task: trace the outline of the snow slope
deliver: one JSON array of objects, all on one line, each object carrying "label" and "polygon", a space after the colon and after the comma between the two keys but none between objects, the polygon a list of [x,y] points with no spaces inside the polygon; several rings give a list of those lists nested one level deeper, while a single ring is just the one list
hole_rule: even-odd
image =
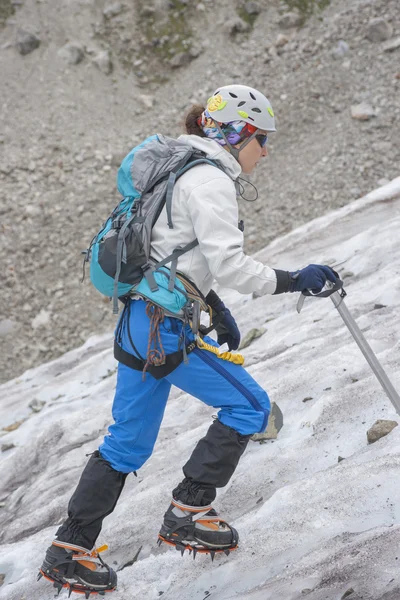
[{"label": "snow slope", "polygon": [[[238,320],[243,335],[253,327],[265,326],[267,332],[244,351],[247,367],[283,410],[285,423],[277,441],[260,444],[251,442],[227,488],[220,490],[215,507],[238,528],[241,538],[239,550],[228,557],[217,555],[213,564],[208,557],[192,558],[156,544],[156,536],[173,487],[182,478],[180,469],[197,441],[207,430],[214,411],[176,388],[171,395],[154,455],[135,477],[130,476],[115,512],[107,518],[98,544],[108,541],[110,548],[104,558],[118,570],[141,550],[136,563],[121,570],[115,600],[155,599],[206,600],[340,600],[347,590],[349,600],[394,600],[400,598],[400,427],[374,444],[367,445],[366,432],[377,419],[398,419],[395,412],[329,299],[307,299],[300,315],[295,310],[298,295],[254,298],[223,289],[223,296]],[[108,425],[115,381],[112,334],[90,338],[84,346],[0,386],[0,427],[24,420],[15,431],[0,433],[2,443],[16,446],[0,454],[0,572],[6,575],[0,590],[0,600],[48,600],[54,595],[49,583],[35,583],[37,568],[58,524],[64,519],[67,503],[89,454],[97,448]],[[257,257],[274,267],[295,269],[310,262],[337,264],[348,293],[346,303],[398,391],[400,387],[400,246],[400,178],[339,210],[311,222],[268,245]],[[44,408],[36,413],[28,406],[33,400]]]}]

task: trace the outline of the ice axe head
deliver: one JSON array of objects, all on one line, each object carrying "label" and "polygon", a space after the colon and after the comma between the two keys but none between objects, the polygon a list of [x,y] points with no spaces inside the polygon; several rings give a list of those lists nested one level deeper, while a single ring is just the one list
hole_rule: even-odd
[{"label": "ice axe head", "polygon": [[323,288],[319,292],[315,293],[311,290],[307,289],[302,291],[297,304],[297,312],[300,313],[304,303],[305,297],[310,296],[322,298],[328,297],[337,291],[338,291],[343,289],[343,282],[340,278],[338,273],[332,269],[334,274],[335,274],[336,280],[335,282],[332,282],[327,279],[325,284]]}]

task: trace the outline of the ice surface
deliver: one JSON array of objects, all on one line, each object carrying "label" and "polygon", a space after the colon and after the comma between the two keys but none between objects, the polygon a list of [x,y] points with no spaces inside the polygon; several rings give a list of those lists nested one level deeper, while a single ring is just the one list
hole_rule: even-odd
[{"label": "ice surface", "polygon": [[[237,319],[243,335],[253,327],[265,326],[267,332],[244,351],[249,371],[284,411],[284,426],[276,441],[263,444],[251,443],[228,486],[220,491],[215,506],[241,532],[240,549],[227,557],[217,555],[213,564],[208,557],[193,558],[156,545],[156,536],[173,487],[181,478],[181,466],[208,427],[214,410],[173,388],[154,455],[139,472],[139,478],[130,477],[115,512],[106,519],[99,543],[107,542],[111,547],[104,557],[116,569],[124,564],[142,547],[137,563],[120,571],[115,600],[205,600],[339,600],[349,588],[355,589],[349,600],[399,600],[400,524],[400,427],[371,446],[367,444],[366,432],[376,419],[399,419],[330,300],[307,299],[300,315],[296,312],[297,295],[267,296],[255,299],[224,289],[221,293]],[[44,582],[35,583],[37,569],[58,525],[65,517],[67,503],[87,459],[84,455],[96,449],[110,423],[116,364],[112,355],[112,335],[93,337],[85,345],[0,387],[0,427],[23,421],[15,431],[0,433],[1,444],[15,444],[15,448],[0,454],[0,540],[0,571],[6,578],[0,590],[0,600],[46,600],[54,597],[52,588]],[[296,269],[311,262],[336,264],[345,281],[348,306],[398,391],[400,387],[400,340],[400,177],[345,207],[309,223],[268,245],[257,257],[275,268]],[[46,402],[42,411],[34,414],[28,406],[33,399]]]}]

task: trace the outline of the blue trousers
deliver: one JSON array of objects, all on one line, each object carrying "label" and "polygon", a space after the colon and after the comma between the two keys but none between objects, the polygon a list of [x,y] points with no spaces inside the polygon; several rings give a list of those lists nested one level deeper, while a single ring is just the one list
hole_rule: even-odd
[{"label": "blue trousers", "polygon": [[[235,430],[242,435],[248,435],[265,430],[270,410],[270,402],[267,394],[247,372],[243,367],[221,359],[209,351],[197,348],[189,354],[187,363],[183,363],[165,378],[157,380],[148,373],[143,382],[141,372],[119,363],[115,396],[112,411],[114,422],[99,449],[101,454],[117,472],[128,473],[138,470],[151,455],[159,432],[171,386],[174,385],[208,405],[219,409],[218,418],[221,423]],[[146,313],[146,303],[141,300],[130,300],[129,312],[125,311],[121,325],[121,346],[128,352],[135,354],[132,343],[143,358],[146,356],[150,321]],[[176,352],[185,333],[187,343],[194,338],[188,326],[183,332],[183,323],[178,319],[166,317],[160,325],[161,340],[166,354]],[[218,347],[218,343],[206,336],[205,342]]]}]

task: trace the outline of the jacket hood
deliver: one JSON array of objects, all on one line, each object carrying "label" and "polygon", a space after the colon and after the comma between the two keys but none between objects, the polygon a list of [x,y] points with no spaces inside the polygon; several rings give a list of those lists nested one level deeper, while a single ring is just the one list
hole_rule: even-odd
[{"label": "jacket hood", "polygon": [[237,179],[241,172],[241,167],[238,161],[216,141],[211,139],[191,134],[186,134],[179,136],[178,140],[183,142],[198,150],[204,152],[209,159],[219,162],[224,172],[233,180]]}]

